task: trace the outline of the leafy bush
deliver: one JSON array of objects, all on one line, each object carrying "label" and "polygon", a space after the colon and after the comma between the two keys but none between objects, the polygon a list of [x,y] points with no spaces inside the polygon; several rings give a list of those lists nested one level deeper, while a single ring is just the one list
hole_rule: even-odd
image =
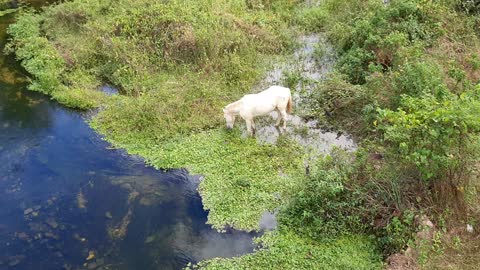
[{"label": "leafy bush", "polygon": [[440,99],[430,94],[426,94],[419,97],[403,96],[400,108],[396,111],[385,109],[379,109],[379,129],[383,132],[385,141],[393,147],[401,159],[416,165],[421,172],[424,180],[437,179],[461,179],[469,169],[471,162],[477,158],[478,140],[480,125],[477,118],[480,111],[479,86],[475,89],[460,95],[449,94]]},{"label": "leafy bush", "polygon": [[397,108],[401,102],[401,98],[404,94],[413,97],[421,97],[425,95],[431,95],[440,99],[444,96],[449,94],[449,90],[444,83],[444,79],[439,66],[433,62],[424,60],[420,62],[407,63],[401,66],[396,70],[392,72],[393,82],[392,88],[394,89],[395,93],[393,93],[390,108]]},{"label": "leafy bush", "polygon": [[281,222],[287,226],[307,235],[313,239],[334,238],[340,235],[355,232],[363,232],[366,228],[359,211],[362,204],[362,200],[355,191],[348,188],[353,169],[351,165],[353,158],[344,152],[338,151],[322,160],[311,174],[304,179],[300,189],[294,197],[291,202],[283,212],[281,216]]},{"label": "leafy bush", "polygon": [[65,63],[53,45],[45,37],[41,37],[40,32],[40,25],[42,18],[29,11],[23,14],[8,30],[8,34],[12,36],[12,41],[6,49],[7,52],[11,53],[15,51],[16,57],[22,64],[26,71],[33,75],[34,79],[29,89],[42,92],[47,94],[51,94],[55,91],[61,91],[64,87],[61,81],[62,74],[65,70]]},{"label": "leafy bush", "polygon": [[461,11],[465,12],[469,14],[475,15],[479,15],[480,13],[480,1],[478,0],[455,0],[456,7]]},{"label": "leafy bush", "polygon": [[[383,71],[387,71],[391,69],[397,60],[397,51],[401,48],[407,46],[411,46],[419,42],[427,45],[432,44],[441,33],[439,27],[435,18],[431,17],[429,12],[422,5],[418,0],[396,0],[385,6],[380,8],[372,15],[357,20],[349,36],[345,41],[340,51],[339,70],[349,76],[349,81],[356,84],[362,84],[366,82],[366,78],[371,72],[371,65],[380,66]],[[427,6],[430,8],[435,8],[435,6]]]},{"label": "leafy bush", "polygon": [[378,240],[384,254],[392,254],[402,250],[409,245],[411,245],[414,238],[417,230],[416,224],[414,222],[414,213],[410,211],[405,211],[401,217],[394,216],[386,226],[382,230],[382,232]]},{"label": "leafy bush", "polygon": [[[383,160],[369,153],[368,149],[360,149],[354,154],[338,150],[319,162],[310,173],[300,184],[289,203],[280,214],[280,224],[310,238],[323,241],[343,235],[358,234],[371,234],[377,237],[377,243],[383,254],[387,256],[403,249],[411,242],[417,229],[413,219],[416,210],[412,207],[418,196],[424,196],[422,188],[415,184],[405,170],[400,170],[394,160]],[[411,191],[417,189],[413,195]]]},{"label": "leafy bush", "polygon": [[308,114],[322,120],[327,124],[332,126],[338,129],[339,127],[350,131],[354,131],[356,130],[360,132],[362,123],[358,119],[358,115],[361,115],[363,107],[371,101],[367,89],[362,87],[353,85],[345,81],[339,73],[334,73],[330,78],[317,84],[313,91],[309,92],[306,101],[308,109]]}]

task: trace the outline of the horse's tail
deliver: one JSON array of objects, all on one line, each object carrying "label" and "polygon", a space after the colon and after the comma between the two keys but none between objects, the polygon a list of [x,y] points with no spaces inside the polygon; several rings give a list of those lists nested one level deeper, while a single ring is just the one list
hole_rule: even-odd
[{"label": "horse's tail", "polygon": [[292,97],[290,94],[289,99],[287,105],[287,110],[285,110],[289,113],[293,112],[292,111],[293,106],[292,101]]}]

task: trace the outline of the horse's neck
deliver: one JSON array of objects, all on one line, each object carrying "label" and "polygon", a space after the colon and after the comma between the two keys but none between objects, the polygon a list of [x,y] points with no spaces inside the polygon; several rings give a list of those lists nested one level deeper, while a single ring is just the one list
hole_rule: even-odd
[{"label": "horse's neck", "polygon": [[239,114],[242,105],[242,101],[240,100],[226,106],[226,110],[230,113],[235,114]]}]

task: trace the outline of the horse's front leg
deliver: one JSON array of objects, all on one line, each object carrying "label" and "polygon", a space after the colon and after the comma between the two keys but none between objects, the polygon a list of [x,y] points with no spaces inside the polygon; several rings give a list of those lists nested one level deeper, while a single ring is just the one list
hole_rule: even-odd
[{"label": "horse's front leg", "polygon": [[254,134],[252,125],[253,121],[250,119],[245,119],[246,123],[247,131],[249,136],[253,136],[253,134]]}]

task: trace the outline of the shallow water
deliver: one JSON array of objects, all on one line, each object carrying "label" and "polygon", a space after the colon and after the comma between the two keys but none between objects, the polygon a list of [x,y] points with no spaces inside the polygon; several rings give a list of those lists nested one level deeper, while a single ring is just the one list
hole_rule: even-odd
[{"label": "shallow water", "polygon": [[[233,231],[223,234],[218,233],[205,224],[207,217],[196,189],[199,179],[182,170],[161,172],[146,166],[141,158],[129,156],[120,150],[112,150],[85,122],[86,115],[63,107],[51,101],[43,95],[25,90],[25,77],[22,70],[11,58],[0,55],[0,269],[180,269],[188,263],[219,256],[228,257],[252,252],[252,234]],[[13,19],[13,14],[0,18],[0,44],[2,49],[5,41],[5,29]]]},{"label": "shallow water", "polygon": [[[316,156],[323,154],[328,154],[335,147],[347,150],[354,150],[357,146],[352,137],[347,134],[341,134],[324,130],[318,127],[318,123],[314,120],[307,120],[299,116],[305,108],[303,97],[308,95],[308,91],[314,91],[317,83],[327,78],[328,74],[332,71],[335,63],[334,50],[328,42],[325,37],[319,34],[314,34],[299,37],[300,46],[296,49],[291,58],[284,62],[277,63],[273,67],[259,83],[255,88],[254,92],[262,91],[272,85],[285,85],[285,78],[289,72],[298,72],[302,79],[292,90],[294,109],[293,114],[289,115],[286,130],[278,129],[274,126],[277,118],[277,112],[272,112],[267,116],[255,118],[257,130],[256,135],[257,140],[261,143],[275,143],[280,136],[286,135],[310,150],[312,160]],[[315,55],[316,46],[320,46],[322,51],[321,55],[317,57]],[[242,136],[247,136],[246,130]]]}]

